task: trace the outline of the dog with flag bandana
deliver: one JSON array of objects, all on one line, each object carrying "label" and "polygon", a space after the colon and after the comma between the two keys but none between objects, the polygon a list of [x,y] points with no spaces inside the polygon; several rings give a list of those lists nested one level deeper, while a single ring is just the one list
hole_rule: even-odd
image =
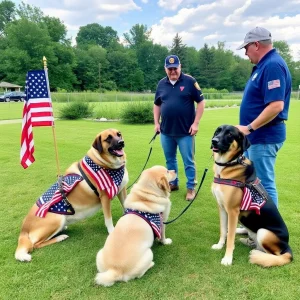
[{"label": "dog with flag bandana", "polygon": [[95,280],[96,284],[106,286],[111,286],[117,281],[127,281],[131,279],[142,277],[148,269],[154,266],[153,257],[153,253],[151,247],[156,238],[164,245],[171,244],[173,241],[165,236],[165,227],[164,223],[168,218],[171,205],[170,198],[170,187],[169,182],[176,179],[176,175],[175,170],[171,171],[162,166],[155,166],[144,171],[138,181],[131,190],[124,203],[125,213],[123,217],[118,221],[114,230],[107,239],[104,246],[97,254],[96,263],[98,271]]},{"label": "dog with flag bandana", "polygon": [[69,236],[65,234],[59,234],[67,225],[88,217],[94,214],[102,208],[107,229],[110,234],[114,229],[111,212],[111,200],[117,195],[123,207],[126,196],[126,186],[128,182],[128,173],[126,167],[126,155],[123,149],[125,145],[121,132],[116,129],[107,129],[98,134],[87,154],[81,161],[73,163],[66,171],[64,176],[51,186],[35,203],[24,220],[18,242],[18,246],[15,253],[15,258],[20,261],[31,261],[31,253],[34,248],[40,248],[66,239]]},{"label": "dog with flag bandana", "polygon": [[238,221],[248,230],[249,235],[254,241],[255,249],[250,252],[249,259],[250,263],[259,265],[264,267],[279,266],[287,264],[292,261],[292,251],[289,245],[289,235],[288,230],[277,208],[256,176],[254,165],[251,161],[243,156],[244,151],[251,146],[246,136],[235,127],[230,125],[222,125],[217,128],[213,136],[211,146],[213,151],[214,165],[214,180],[212,186],[212,192],[216,199],[219,207],[220,219],[220,238],[218,243],[213,245],[212,249],[222,249],[226,242],[226,250],[225,255],[221,261],[222,265],[232,265],[233,255],[235,243],[235,234]]}]

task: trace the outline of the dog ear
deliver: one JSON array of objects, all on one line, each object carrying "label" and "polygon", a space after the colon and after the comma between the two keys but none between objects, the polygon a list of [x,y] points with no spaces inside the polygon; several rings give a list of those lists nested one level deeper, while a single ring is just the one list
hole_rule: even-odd
[{"label": "dog ear", "polygon": [[101,139],[101,135],[97,137],[96,138],[93,143],[92,145],[100,154],[104,151],[103,150]]},{"label": "dog ear", "polygon": [[241,135],[242,141],[241,139],[242,143],[241,142],[242,146],[241,144],[242,149],[242,152],[245,152],[251,145],[250,141],[248,140],[247,136],[243,135],[245,134],[240,133]]},{"label": "dog ear", "polygon": [[158,183],[158,187],[165,191],[171,192],[169,183],[166,176],[163,176]]}]

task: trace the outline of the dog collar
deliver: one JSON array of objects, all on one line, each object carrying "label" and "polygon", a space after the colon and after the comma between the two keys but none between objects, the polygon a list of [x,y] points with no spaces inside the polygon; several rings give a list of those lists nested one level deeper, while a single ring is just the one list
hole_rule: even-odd
[{"label": "dog collar", "polygon": [[246,156],[240,155],[236,158],[237,159],[224,163],[222,163],[215,161],[215,165],[216,164],[219,166],[231,166],[239,164],[241,164],[245,166],[248,165],[244,163],[245,157]]}]

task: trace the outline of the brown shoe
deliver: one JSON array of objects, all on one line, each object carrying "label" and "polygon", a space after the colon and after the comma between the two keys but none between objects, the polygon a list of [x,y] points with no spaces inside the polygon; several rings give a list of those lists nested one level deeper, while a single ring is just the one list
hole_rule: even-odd
[{"label": "brown shoe", "polygon": [[195,190],[193,189],[187,189],[186,200],[188,201],[192,201],[195,197]]},{"label": "brown shoe", "polygon": [[170,184],[169,183],[171,192],[174,191],[175,191],[179,190],[179,186],[171,183]]}]

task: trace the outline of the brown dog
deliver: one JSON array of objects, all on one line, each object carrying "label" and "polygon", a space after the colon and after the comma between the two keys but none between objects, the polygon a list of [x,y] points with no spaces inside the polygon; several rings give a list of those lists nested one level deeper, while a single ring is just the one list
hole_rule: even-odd
[{"label": "brown dog", "polygon": [[154,266],[153,257],[151,247],[155,238],[158,238],[161,243],[165,245],[173,243],[171,239],[165,237],[165,225],[163,224],[168,218],[171,205],[170,198],[170,190],[169,181],[176,180],[176,175],[175,171],[168,171],[164,166],[155,166],[144,171],[138,181],[133,187],[124,204],[125,208],[125,215],[118,221],[114,230],[107,239],[103,248],[98,252],[96,260],[97,268],[99,272],[96,277],[95,282],[100,285],[107,286],[111,286],[117,281],[127,281],[131,279],[142,277],[148,269]]},{"label": "brown dog", "polygon": [[55,236],[69,224],[85,218],[94,214],[102,207],[106,226],[110,234],[114,229],[111,212],[111,199],[117,194],[122,206],[126,197],[126,185],[128,182],[128,174],[125,166],[126,156],[123,149],[125,145],[121,133],[115,129],[107,129],[98,134],[86,156],[79,162],[73,163],[66,171],[62,182],[58,182],[51,187],[45,194],[43,194],[33,206],[24,220],[18,242],[18,246],[15,253],[15,258],[20,261],[30,261],[31,257],[30,252],[35,248],[39,248],[67,239],[68,235],[63,234]]},{"label": "brown dog", "polygon": [[245,158],[242,154],[250,145],[248,140],[236,127],[229,125],[224,125],[217,128],[212,139],[212,146],[214,161],[214,182],[212,185],[212,192],[218,202],[220,217],[220,238],[218,243],[212,246],[213,249],[222,249],[227,239],[226,251],[225,255],[221,261],[222,265],[231,265],[232,263],[235,240],[235,233],[238,221],[248,229],[249,235],[254,241],[256,245],[256,249],[250,252],[250,263],[256,264],[266,267],[283,265],[292,261],[292,252],[288,243],[289,237],[287,228],[277,208],[265,190],[256,176],[254,167],[251,161]]}]

